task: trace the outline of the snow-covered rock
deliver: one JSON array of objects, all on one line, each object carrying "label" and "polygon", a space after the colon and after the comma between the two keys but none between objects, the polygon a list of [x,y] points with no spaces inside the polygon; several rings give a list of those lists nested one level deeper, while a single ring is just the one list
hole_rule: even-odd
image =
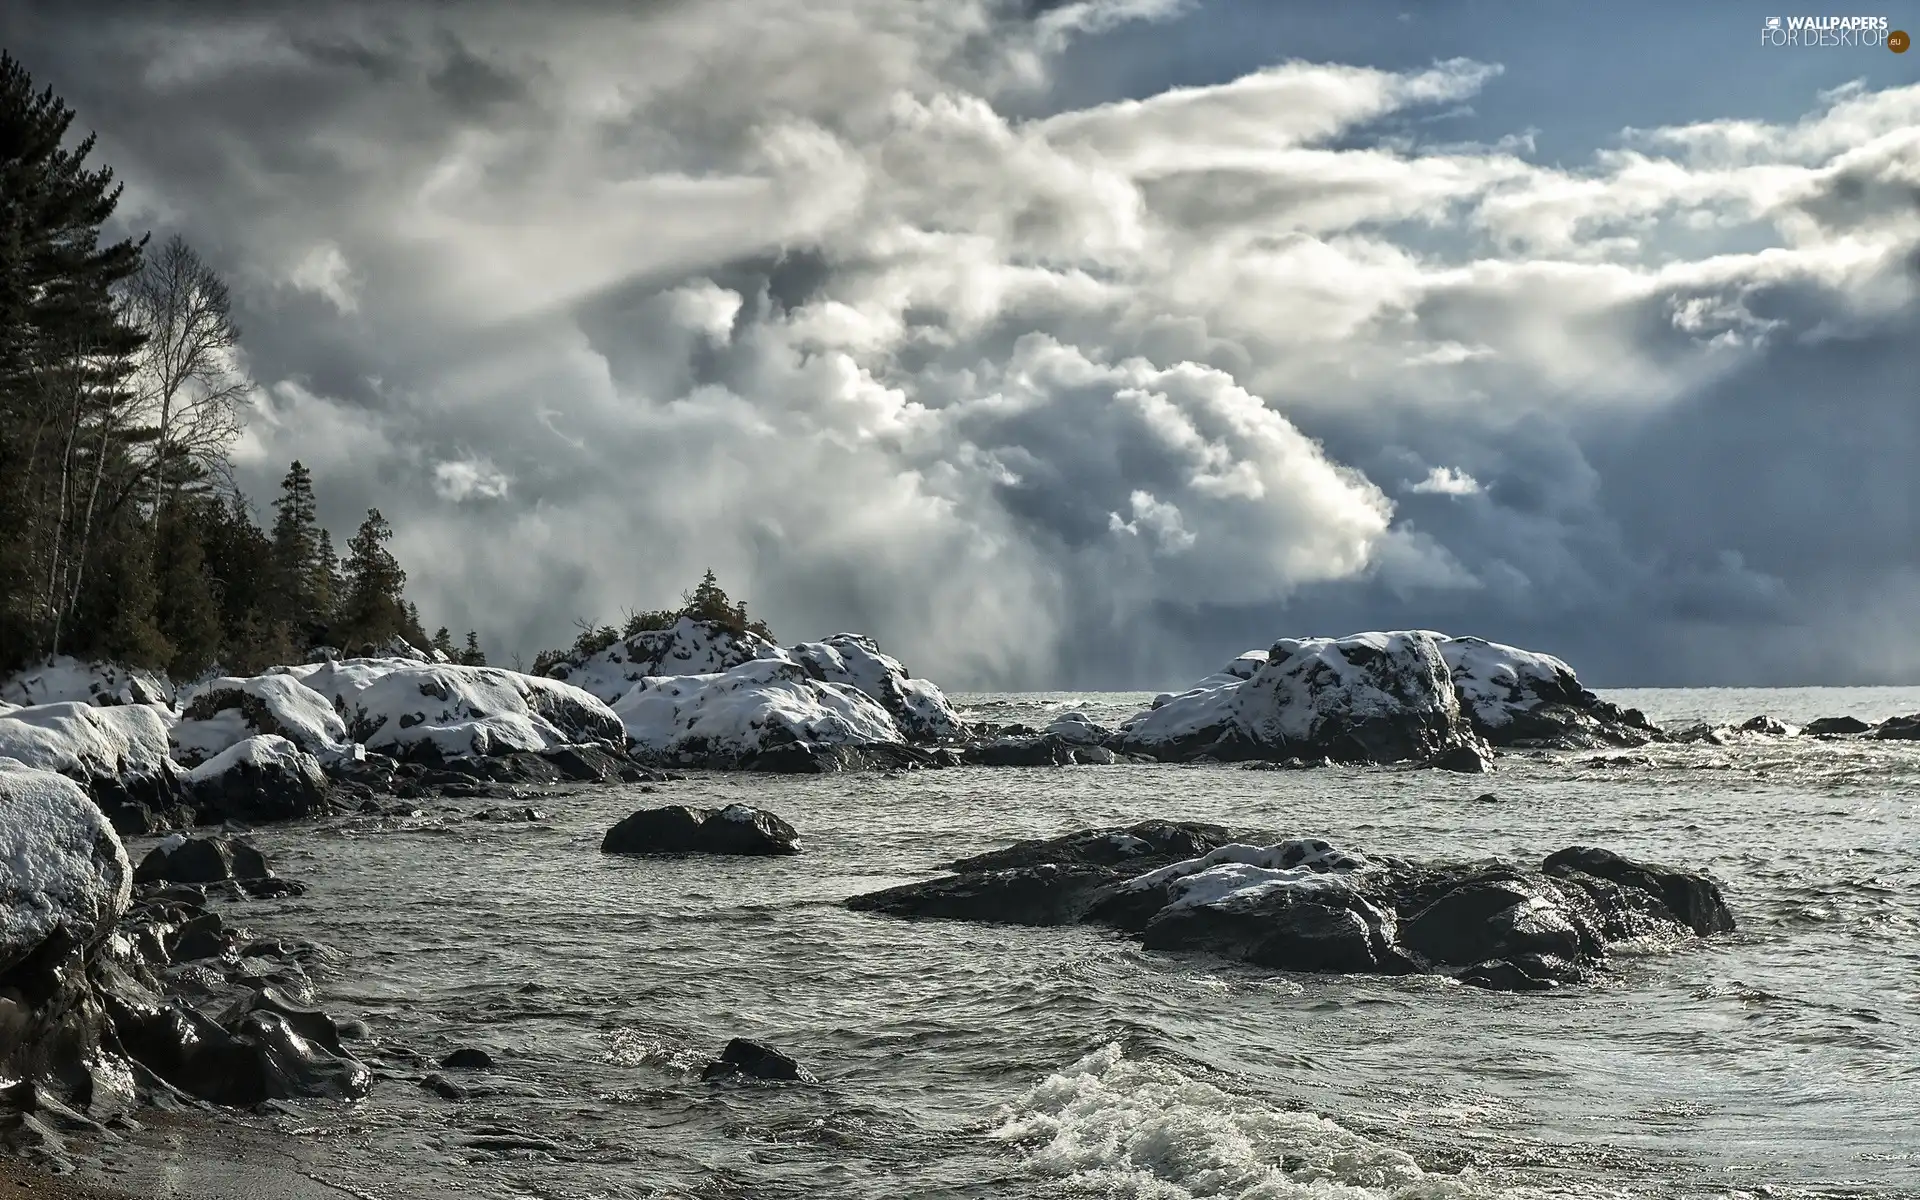
[{"label": "snow-covered rock", "polygon": [[1463,708],[1477,733],[1494,745],[1547,745],[1584,748],[1606,745],[1641,746],[1659,731],[1638,711],[1621,709],[1582,687],[1570,666],[1556,657],[1471,637],[1451,637],[1435,633]]},{"label": "snow-covered rock", "polygon": [[1359,634],[1344,638],[1284,639],[1275,643],[1262,663],[1244,655],[1194,689],[1168,698],[1122,724],[1121,748],[1177,761],[1207,756],[1223,760],[1327,757],[1350,762],[1426,761],[1478,741],[1461,708],[1436,634],[1417,632]]},{"label": "snow-covered rock", "polygon": [[547,676],[573,684],[612,704],[622,698],[641,680],[665,676],[700,676],[717,674],[756,659],[784,657],[779,646],[752,632],[737,634],[711,622],[682,617],[669,629],[642,632],[583,659],[563,661],[549,669]]},{"label": "snow-covered rock", "polygon": [[133,872],[125,849],[106,817],[77,784],[64,776],[0,756],[0,924],[0,981],[60,931],[77,947],[91,946],[103,938],[128,908]]},{"label": "snow-covered rock", "polygon": [[282,736],[263,735],[247,738],[184,774],[183,780],[195,806],[204,814],[248,822],[294,819],[324,811],[328,783],[316,758]]},{"label": "snow-covered rock", "polygon": [[0,757],[14,759],[28,766],[59,773],[87,787],[105,809],[132,797],[157,808],[173,801],[177,777],[169,755],[168,732],[172,714],[156,707],[140,704],[100,707],[76,701],[15,708],[0,715]]},{"label": "snow-covered rock", "polygon": [[872,698],[851,685],[818,681],[802,665],[776,657],[743,663],[723,672],[682,676],[642,677],[613,707],[636,751],[664,761],[728,765],[767,751],[792,745],[847,746],[903,742],[902,734],[890,713]]},{"label": "snow-covered rock", "polygon": [[0,681],[0,700],[20,707],[65,702],[82,702],[97,705],[172,705],[176,691],[164,674],[107,663],[88,662],[62,655]]},{"label": "snow-covered rock", "polygon": [[735,633],[715,623],[682,617],[669,629],[643,632],[578,661],[563,661],[548,670],[549,677],[569,682],[613,705],[630,693],[639,682],[658,677],[716,677],[751,662],[776,661],[798,664],[816,681],[852,686],[876,702],[892,716],[899,736],[912,741],[936,741],[965,737],[966,728],[937,686],[927,680],[914,678],[898,660],[881,652],[872,637],[841,632],[818,641],[782,647],[752,632]]},{"label": "snow-covered rock", "polygon": [[349,752],[352,744],[346,724],[329,699],[288,673],[272,673],[248,678],[220,677],[195,686],[182,696],[183,715],[169,733],[176,759],[189,766],[206,760],[246,740],[261,735],[277,735],[325,761]]},{"label": "snow-covered rock", "polygon": [[1100,746],[1114,736],[1115,731],[1098,724],[1083,712],[1071,711],[1059,716],[1042,729],[1041,734],[1072,745],[1081,746]]},{"label": "snow-covered rock", "polygon": [[621,719],[601,700],[571,684],[497,668],[421,662],[403,658],[359,658],[288,668],[291,676],[329,701],[344,721],[349,738],[369,748],[399,757],[422,756],[433,758],[545,750],[567,745],[622,740]]},{"label": "snow-covered rock", "polygon": [[963,737],[967,730],[938,687],[928,680],[912,678],[901,662],[881,652],[871,637],[839,632],[817,642],[798,643],[787,650],[787,654],[822,682],[850,685],[876,701],[892,715],[901,732],[911,741],[936,741]]}]

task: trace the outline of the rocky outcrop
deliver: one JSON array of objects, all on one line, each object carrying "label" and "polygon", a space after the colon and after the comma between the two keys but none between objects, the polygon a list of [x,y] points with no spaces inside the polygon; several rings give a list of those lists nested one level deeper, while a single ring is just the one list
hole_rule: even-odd
[{"label": "rocky outcrop", "polygon": [[396,758],[432,761],[457,756],[533,752],[585,743],[622,744],[626,735],[618,717],[602,702],[581,689],[557,681],[495,668],[383,658],[342,660],[289,668],[287,673],[324,698],[342,716],[351,740]]},{"label": "rocky outcrop", "polygon": [[1920,713],[1908,716],[1890,718],[1873,727],[1872,736],[1880,740],[1920,740]]},{"label": "rocky outcrop", "polygon": [[170,716],[164,709],[140,704],[101,707],[79,702],[61,702],[0,711],[0,758],[9,758],[31,767],[52,771],[79,783],[117,826],[130,832],[145,832],[192,815],[179,812],[187,800],[182,779],[169,755],[167,738]]},{"label": "rocky outcrop", "polygon": [[246,739],[188,772],[182,777],[192,802],[202,819],[231,820],[249,823],[293,819],[327,812],[328,781],[316,759],[282,736],[266,735]]},{"label": "rocky outcrop", "polygon": [[1733,919],[1711,878],[1582,846],[1562,851],[1536,867],[1505,863],[1421,863],[1344,851],[1315,838],[1272,841],[1207,824],[1155,821],[1124,828],[1085,830],[956,862],[949,876],[851,898],[849,908],[900,917],[968,920],[1023,925],[1099,924],[1138,938],[1150,950],[1213,953],[1284,971],[1356,973],[1445,973],[1476,986],[1518,991],[1549,989],[1583,980],[1605,964],[1609,945],[1628,939],[1682,940],[1731,930]]},{"label": "rocky outcrop", "polygon": [[266,735],[282,737],[306,753],[328,762],[350,752],[352,742],[345,722],[328,699],[290,674],[272,673],[247,678],[223,677],[195,686],[186,697],[180,719],[169,733],[176,759],[188,765],[196,765],[250,738]]},{"label": "rocky outcrop", "polygon": [[44,661],[0,681],[0,703],[24,707],[67,702],[76,702],[99,706],[141,705],[170,706],[175,701],[175,688],[163,673],[109,663],[90,662],[63,655]]},{"label": "rocky outcrop", "polygon": [[1573,749],[1640,746],[1660,731],[1638,710],[1624,709],[1600,698],[1582,685],[1568,665],[1556,657],[1476,638],[1436,635],[1462,707],[1475,732],[1492,745],[1503,747]]},{"label": "rocky outcrop", "polygon": [[[0,890],[0,1075],[20,1083],[36,1106],[56,1102],[95,1119],[122,1111],[144,1098],[181,1092],[216,1103],[238,1105],[298,1096],[352,1098],[366,1094],[372,1074],[345,1050],[332,1020],[292,1002],[261,975],[259,963],[278,960],[276,975],[305,985],[297,948],[254,941],[205,906],[210,888],[266,867],[232,843],[215,843],[211,855],[176,842],[136,881],[123,846],[104,816],[74,781],[0,759],[0,861],[9,865],[6,886]],[[182,998],[171,984],[176,963],[193,973],[195,994],[227,1007],[218,1018]],[[186,875],[222,877],[194,883],[168,881]]]},{"label": "rocky outcrop", "polygon": [[135,883],[213,884],[228,881],[269,879],[273,873],[264,854],[243,838],[223,836],[192,838],[176,834],[164,840],[143,858],[135,872]]},{"label": "rocky outcrop", "polygon": [[729,1041],[719,1057],[702,1068],[702,1079],[708,1081],[731,1078],[746,1078],[783,1082],[811,1082],[811,1076],[790,1056],[766,1044],[745,1039],[736,1038]]},{"label": "rocky outcrop", "polygon": [[890,714],[878,702],[851,685],[818,681],[802,665],[778,659],[759,659],[715,675],[649,677],[639,682],[614,705],[635,753],[657,763],[737,767],[784,748],[905,746],[905,739]]},{"label": "rocky outcrop", "polygon": [[1122,724],[1115,748],[1171,761],[1319,758],[1361,763],[1426,762],[1481,743],[1463,712],[1436,634],[1415,633],[1360,634],[1342,639],[1282,639],[1258,662],[1246,655],[1189,692],[1158,698],[1154,707]]},{"label": "rocky outcrop", "polygon": [[623,819],[605,835],[601,849],[606,853],[637,855],[675,855],[698,854],[765,856],[798,854],[798,834],[790,824],[771,812],[738,804],[719,808],[704,808],[676,805],[638,811]]}]

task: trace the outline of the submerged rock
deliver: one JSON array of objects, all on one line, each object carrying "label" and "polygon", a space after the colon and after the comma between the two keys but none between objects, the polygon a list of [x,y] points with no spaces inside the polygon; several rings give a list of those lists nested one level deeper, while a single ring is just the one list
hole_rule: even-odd
[{"label": "submerged rock", "polygon": [[798,854],[798,834],[790,824],[771,812],[738,804],[716,809],[676,805],[638,811],[621,820],[603,838],[602,852],[638,855],[708,854],[763,856]]},{"label": "submerged rock", "polygon": [[703,1081],[732,1077],[745,1077],[773,1081],[812,1081],[810,1077],[793,1058],[763,1043],[736,1038],[729,1041],[719,1058],[705,1066],[702,1072]]},{"label": "submerged rock", "polygon": [[1629,860],[1608,851],[1578,846],[1559,852],[1537,868],[1501,863],[1425,864],[1347,852],[1315,838],[1258,843],[1215,825],[1158,821],[1123,828],[1086,830],[958,861],[951,875],[852,898],[849,908],[895,916],[1035,926],[1099,923],[1136,937],[1150,950],[1216,953],[1274,969],[1349,973],[1445,972],[1476,986],[1531,991],[1580,981],[1605,962],[1608,944],[1633,937],[1676,940],[1731,930],[1734,922],[1715,883],[1704,875]]}]

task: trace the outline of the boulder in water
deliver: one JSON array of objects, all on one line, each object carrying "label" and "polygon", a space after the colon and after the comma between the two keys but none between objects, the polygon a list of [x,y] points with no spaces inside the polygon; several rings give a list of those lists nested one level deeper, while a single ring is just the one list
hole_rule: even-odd
[{"label": "boulder in water", "polygon": [[230,880],[255,880],[273,878],[273,873],[265,856],[243,838],[224,836],[198,838],[176,834],[164,840],[141,861],[135,875],[135,883],[209,884]]},{"label": "boulder in water", "polygon": [[1802,727],[1802,733],[1813,736],[1849,736],[1868,732],[1875,727],[1867,722],[1853,716],[1838,716],[1817,718]]},{"label": "boulder in water", "polygon": [[772,812],[737,804],[718,809],[675,805],[637,811],[615,825],[603,839],[602,852],[635,855],[669,855],[702,854],[766,856],[798,854],[798,835],[792,826]]},{"label": "boulder in water", "polygon": [[252,823],[308,817],[327,811],[328,781],[316,758],[279,735],[262,735],[243,740],[185,774],[184,783],[201,815]]},{"label": "boulder in water", "polygon": [[719,1057],[703,1069],[702,1080],[709,1080],[734,1077],[745,1077],[770,1081],[810,1081],[810,1077],[793,1058],[761,1042],[737,1038],[730,1040]]}]

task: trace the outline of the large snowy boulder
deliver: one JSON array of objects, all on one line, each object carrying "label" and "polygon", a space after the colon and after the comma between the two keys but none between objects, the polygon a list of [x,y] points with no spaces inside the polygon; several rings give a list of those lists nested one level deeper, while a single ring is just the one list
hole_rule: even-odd
[{"label": "large snowy boulder", "polygon": [[967,730],[938,687],[929,681],[912,677],[901,662],[881,652],[872,637],[841,632],[820,640],[782,647],[751,631],[737,633],[715,623],[682,616],[670,629],[643,632],[582,659],[564,661],[549,669],[548,676],[574,684],[613,704],[629,694],[640,681],[663,677],[715,676],[752,662],[777,661],[798,664],[816,681],[851,686],[875,701],[891,715],[901,736],[914,742],[963,738]]},{"label": "large snowy boulder", "polygon": [[641,679],[613,706],[635,751],[661,761],[721,766],[750,765],[754,756],[792,746],[821,747],[899,744],[905,740],[893,717],[872,698],[851,685],[818,681],[802,665],[782,659],[763,659],[744,663],[724,672],[684,676],[658,676]]},{"label": "large snowy boulder", "polygon": [[619,717],[601,700],[570,684],[496,668],[422,662],[398,658],[340,660],[289,668],[289,675],[327,699],[344,720],[349,738],[394,757],[432,759],[546,750],[565,745],[622,740],[624,733]]},{"label": "large snowy boulder", "polygon": [[1581,685],[1570,666],[1556,657],[1471,637],[1436,635],[1462,705],[1476,732],[1492,744],[1588,748],[1607,745],[1635,746],[1646,743],[1657,730],[1638,710],[1626,710],[1601,699]]},{"label": "large snowy boulder", "polygon": [[157,707],[138,704],[101,707],[74,701],[15,708],[0,714],[0,756],[63,775],[87,788],[97,804],[117,821],[123,812],[161,812],[172,809],[180,800],[179,780],[169,753],[168,733],[172,715]]},{"label": "large snowy boulder", "polygon": [[24,707],[64,702],[78,702],[107,706],[133,704],[172,705],[176,691],[164,674],[107,663],[88,662],[63,654],[0,681],[0,702]]},{"label": "large snowy boulder", "polygon": [[263,734],[243,740],[184,774],[183,780],[200,817],[249,822],[284,820],[308,816],[325,811],[328,782],[317,759],[284,737]]},{"label": "large snowy boulder", "polygon": [[1275,643],[1261,663],[1244,656],[1190,691],[1157,700],[1154,707],[1122,724],[1118,748],[1167,760],[1327,758],[1349,762],[1428,761],[1479,742],[1461,709],[1437,635],[1421,632],[1357,634],[1346,638],[1284,639]]},{"label": "large snowy boulder", "polygon": [[612,704],[621,699],[642,679],[669,676],[713,675],[757,659],[783,657],[778,645],[750,631],[736,633],[712,622],[682,617],[669,629],[644,631],[582,659],[564,661],[548,669],[547,676],[573,684]]},{"label": "large snowy boulder", "polygon": [[911,741],[935,741],[965,737],[966,728],[938,687],[928,680],[912,678],[901,662],[881,652],[872,637],[840,632],[817,642],[799,643],[787,649],[787,655],[822,682],[850,685],[879,703],[893,717],[903,735]]},{"label": "large snowy boulder", "polygon": [[329,700],[291,674],[273,673],[249,678],[220,677],[198,685],[183,695],[183,714],[169,734],[176,760],[192,765],[207,760],[248,739],[264,735],[283,737],[305,752],[327,760],[351,751],[351,741],[345,722]]},{"label": "large snowy boulder", "polygon": [[92,946],[105,936],[128,907],[133,873],[125,849],[109,822],[78,784],[61,775],[0,756],[0,864],[6,871],[0,878],[0,981],[58,934],[74,947]]}]

